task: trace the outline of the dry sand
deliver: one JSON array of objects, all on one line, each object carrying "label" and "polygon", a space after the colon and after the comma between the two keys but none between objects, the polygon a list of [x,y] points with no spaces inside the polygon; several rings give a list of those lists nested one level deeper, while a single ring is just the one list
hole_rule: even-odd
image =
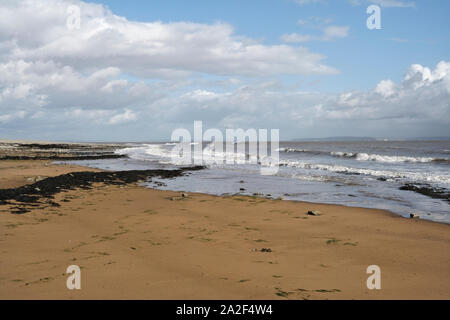
[{"label": "dry sand", "polygon": [[[0,206],[0,299],[450,299],[450,229],[448,225],[419,220],[405,219],[383,211],[339,206],[264,199],[251,197],[220,197],[190,193],[188,198],[182,198],[179,193],[147,189],[134,185],[124,187],[98,185],[92,190],[76,190],[58,194],[56,200],[62,207],[38,209],[22,215],[11,215],[7,205]],[[53,176],[68,172],[93,170],[75,166],[51,165],[43,161],[0,161],[0,188],[10,188],[29,183],[26,178],[38,176]],[[81,290],[67,290],[65,268],[73,264],[81,267]],[[381,290],[368,290],[366,286],[366,267],[377,264],[381,269]],[[320,210],[322,216],[307,216],[307,210]],[[254,251],[270,247],[271,252]]]}]

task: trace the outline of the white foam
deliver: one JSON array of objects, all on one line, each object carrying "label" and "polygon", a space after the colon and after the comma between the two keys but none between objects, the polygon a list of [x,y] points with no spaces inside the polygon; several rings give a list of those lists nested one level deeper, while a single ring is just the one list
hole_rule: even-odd
[{"label": "white foam", "polygon": [[119,149],[115,151],[116,154],[125,155],[133,159],[140,160],[147,160],[154,159],[155,155],[157,157],[166,158],[170,157],[170,153],[163,149],[162,145],[154,144],[146,144],[141,146]]},{"label": "white foam", "polygon": [[[270,161],[270,157],[260,157],[256,154],[249,154],[241,152],[228,151],[229,147],[222,150],[214,145],[214,143],[210,143],[200,152],[193,151],[189,159],[178,157],[172,157],[172,148],[166,145],[158,144],[147,144],[136,147],[125,148],[116,150],[115,154],[127,154],[131,159],[144,160],[157,160],[163,163],[167,163],[176,165],[185,164],[201,163],[209,165],[240,164],[258,164],[263,166],[272,165]],[[312,170],[319,170],[337,173],[360,174],[391,179],[405,179],[411,181],[444,184],[450,184],[450,175],[445,175],[433,174],[426,172],[421,172],[380,170],[363,168],[356,168],[339,165],[333,165],[313,163],[309,163],[297,160],[280,160],[280,166],[284,166]],[[402,162],[428,162],[436,159],[430,158],[397,157],[389,156],[371,155],[363,153],[354,155],[350,153],[335,152],[336,156],[355,157],[360,161]]]},{"label": "white foam", "polygon": [[423,163],[428,163],[433,161],[437,159],[426,157],[417,157],[395,156],[390,156],[374,154],[358,153],[356,156],[356,160],[363,161],[373,161],[382,162],[393,163],[402,162]]},{"label": "white foam", "polygon": [[[117,154],[128,155],[130,158],[140,160],[152,160],[160,158],[160,162],[177,165],[186,164],[201,163],[209,165],[230,163],[239,164],[256,164],[258,163],[263,164],[269,162],[267,157],[260,157],[256,154],[250,154],[243,152],[234,152],[234,144],[229,144],[228,147],[220,149],[213,143],[208,144],[202,151],[198,151],[194,148],[191,152],[190,157],[172,156],[172,150],[181,144],[178,143],[161,145],[159,144],[148,144],[137,147],[134,147],[119,149],[114,152]],[[190,143],[190,145],[196,145],[199,143]]]},{"label": "white foam", "polygon": [[316,164],[299,161],[286,160],[284,161],[280,161],[280,165],[291,167],[313,170],[320,170],[338,173],[359,174],[369,175],[377,177],[381,177],[399,179],[405,179],[413,181],[422,182],[437,183],[450,184],[450,176],[446,175],[439,175],[427,173],[421,173],[405,171],[401,172],[396,171],[380,170],[347,167],[347,166],[334,165]]},{"label": "white foam", "polygon": [[387,163],[400,163],[404,162],[417,163],[427,163],[435,161],[447,161],[450,159],[439,159],[428,157],[417,157],[397,156],[393,156],[374,154],[361,153],[341,152],[331,152],[331,155],[341,157],[350,158],[354,158],[359,161],[373,161]]}]

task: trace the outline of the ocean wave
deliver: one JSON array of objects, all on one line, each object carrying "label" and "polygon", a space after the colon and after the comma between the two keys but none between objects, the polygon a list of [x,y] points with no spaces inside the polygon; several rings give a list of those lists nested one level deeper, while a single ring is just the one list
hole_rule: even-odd
[{"label": "ocean wave", "polygon": [[290,148],[279,148],[275,150],[278,152],[284,152],[288,153],[293,152],[303,153],[304,152],[308,152],[309,150],[300,149]]},{"label": "ocean wave", "polygon": [[146,144],[141,146],[124,148],[115,150],[115,154],[126,155],[131,159],[142,160],[153,160],[160,158],[166,158],[170,157],[170,153],[162,145],[156,144]]},{"label": "ocean wave", "polygon": [[[269,156],[260,156],[256,153],[252,153],[228,151],[221,145],[216,145],[213,143],[208,144],[205,148],[200,151],[193,149],[192,148],[190,154],[181,155],[181,148],[175,148],[180,146],[180,143],[170,144],[146,144],[138,147],[134,147],[119,149],[114,152],[117,154],[126,155],[132,159],[141,160],[159,160],[163,163],[176,165],[197,163],[201,162],[208,165],[215,164],[233,163],[236,164],[264,164],[271,161]],[[190,143],[190,145],[197,145],[197,143]]]},{"label": "ocean wave", "polygon": [[361,153],[341,152],[331,152],[331,155],[334,156],[355,159],[359,161],[372,161],[388,163],[402,163],[406,162],[415,163],[424,163],[437,162],[446,163],[446,162],[450,163],[450,159],[446,158],[419,157],[397,156],[393,156],[374,154]]},{"label": "ocean wave", "polygon": [[318,155],[324,154],[328,154],[330,153],[326,151],[316,150],[299,149],[293,148],[279,148],[274,151],[288,153],[304,153]]},{"label": "ocean wave", "polygon": [[357,155],[357,153],[345,152],[331,152],[330,154],[333,156],[340,157],[351,158],[355,158]]},{"label": "ocean wave", "polygon": [[327,154],[336,157],[346,158],[350,159],[354,159],[358,161],[371,161],[387,163],[429,163],[433,162],[446,163],[450,163],[450,159],[446,158],[419,157],[401,156],[395,156],[375,154],[362,153],[354,152],[336,151],[330,152],[318,150],[310,150],[290,148],[280,148],[276,150],[279,152],[292,153],[296,153],[323,154]]},{"label": "ocean wave", "polygon": [[446,175],[439,175],[427,173],[421,173],[405,171],[397,171],[381,170],[361,168],[356,168],[338,165],[328,165],[324,164],[308,163],[300,161],[284,160],[280,162],[280,166],[292,167],[296,168],[312,170],[319,170],[337,173],[345,174],[366,175],[375,177],[379,177],[395,179],[405,179],[409,181],[450,184],[450,176]]},{"label": "ocean wave", "polygon": [[437,159],[435,159],[430,157],[419,157],[397,156],[392,156],[373,154],[362,153],[358,153],[356,156],[356,160],[363,161],[374,161],[381,162],[394,163],[401,162],[424,163],[428,163],[433,161]]}]

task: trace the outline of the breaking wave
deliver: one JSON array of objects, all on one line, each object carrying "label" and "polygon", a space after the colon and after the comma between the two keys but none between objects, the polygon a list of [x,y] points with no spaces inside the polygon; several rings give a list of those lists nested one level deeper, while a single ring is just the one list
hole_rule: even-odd
[{"label": "breaking wave", "polygon": [[300,161],[284,160],[280,162],[280,166],[283,166],[297,168],[312,170],[319,170],[337,173],[360,175],[367,175],[375,177],[380,177],[394,179],[406,179],[410,181],[418,181],[430,183],[450,184],[450,176],[425,173],[421,173],[405,171],[400,172],[398,171],[381,170],[361,168],[355,168],[338,165],[333,165],[310,163]]},{"label": "breaking wave", "polygon": [[276,151],[287,153],[297,153],[320,154],[328,154],[335,157],[339,157],[353,159],[360,161],[371,161],[387,163],[428,163],[433,162],[446,163],[450,163],[450,159],[448,158],[417,157],[399,156],[382,155],[376,154],[360,153],[356,153],[340,151],[331,152],[315,150],[310,150],[290,148],[280,148]]},{"label": "breaking wave", "polygon": [[[157,160],[163,163],[168,163],[176,165],[185,164],[191,164],[196,161],[202,162],[205,164],[221,164],[225,163],[246,164],[250,163],[257,164],[264,164],[264,162],[270,161],[270,157],[260,157],[256,154],[254,154],[243,152],[226,151],[213,143],[208,144],[202,151],[191,149],[191,153],[183,157],[183,155],[177,152],[176,146],[181,145],[177,143],[171,144],[146,144],[141,146],[119,149],[114,152],[117,154],[126,155],[130,158],[138,160]],[[197,143],[190,143],[190,145],[197,145]]]},{"label": "breaking wave", "polygon": [[331,152],[331,155],[341,157],[351,158],[355,159],[359,161],[372,161],[388,163],[400,163],[404,162],[419,163],[442,162],[449,162],[450,164],[450,159],[444,158],[419,157],[397,156],[380,155],[376,154],[358,153],[336,152]]}]

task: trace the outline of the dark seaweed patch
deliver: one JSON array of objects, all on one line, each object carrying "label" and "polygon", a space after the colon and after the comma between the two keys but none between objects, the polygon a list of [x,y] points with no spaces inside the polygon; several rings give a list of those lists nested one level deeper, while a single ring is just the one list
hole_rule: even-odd
[{"label": "dark seaweed patch", "polygon": [[427,184],[423,184],[417,185],[408,183],[403,186],[399,187],[400,190],[413,191],[420,194],[436,199],[441,199],[446,201],[450,203],[450,192],[446,189],[445,188],[433,187],[431,185]]},{"label": "dark seaweed patch", "polygon": [[13,156],[7,155],[0,157],[0,160],[59,160],[63,161],[68,160],[66,161],[73,160],[96,160],[111,159],[126,158],[126,155],[110,154],[99,154],[97,155],[88,155],[84,156],[76,155],[58,155],[40,156],[42,155],[34,156],[23,156],[21,155],[17,156]]},{"label": "dark seaweed patch", "polygon": [[[102,183],[110,185],[124,185],[141,181],[149,181],[154,177],[170,179],[184,175],[186,172],[204,169],[203,165],[202,166],[188,167],[175,170],[140,170],[124,171],[102,172],[74,172],[44,179],[33,184],[10,189],[0,189],[0,205],[13,204],[8,201],[13,201],[28,206],[37,203],[49,205],[57,207],[61,205],[51,200],[57,193],[78,188],[85,189],[91,189],[93,183]],[[11,212],[18,214],[24,213],[29,209],[18,207],[14,207]]]}]

